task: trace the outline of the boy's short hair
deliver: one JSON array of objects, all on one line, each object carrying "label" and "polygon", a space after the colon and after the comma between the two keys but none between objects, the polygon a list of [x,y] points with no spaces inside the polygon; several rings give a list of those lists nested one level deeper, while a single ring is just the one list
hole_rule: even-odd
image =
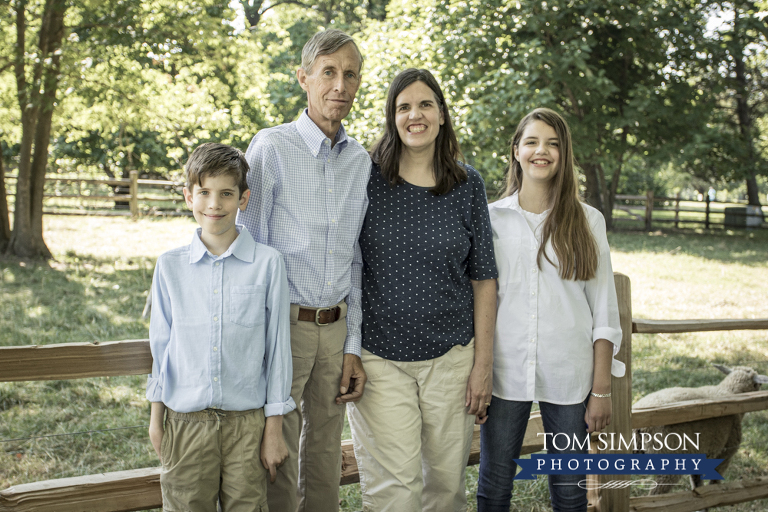
[{"label": "boy's short hair", "polygon": [[186,164],[186,186],[191,193],[194,185],[200,185],[203,178],[224,175],[232,177],[238,185],[240,198],[248,188],[246,176],[249,170],[249,166],[242,152],[234,147],[219,143],[203,143],[195,149]]}]

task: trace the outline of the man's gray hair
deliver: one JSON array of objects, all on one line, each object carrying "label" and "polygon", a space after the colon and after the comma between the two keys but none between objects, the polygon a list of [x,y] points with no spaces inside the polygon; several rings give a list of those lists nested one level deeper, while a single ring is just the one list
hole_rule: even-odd
[{"label": "man's gray hair", "polygon": [[360,63],[360,68],[358,72],[362,69],[363,61],[363,57],[353,38],[342,31],[335,29],[330,29],[317,33],[304,45],[302,53],[302,68],[307,74],[311,74],[312,68],[318,56],[333,54],[347,44],[351,43],[354,47],[358,55]]}]

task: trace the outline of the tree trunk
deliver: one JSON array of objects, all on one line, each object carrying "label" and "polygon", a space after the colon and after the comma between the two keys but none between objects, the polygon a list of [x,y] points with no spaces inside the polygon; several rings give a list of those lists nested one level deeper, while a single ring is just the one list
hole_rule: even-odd
[{"label": "tree trunk", "polygon": [[753,137],[753,115],[749,104],[750,94],[750,89],[746,71],[746,65],[743,50],[748,41],[740,31],[740,18],[739,5],[734,5],[734,30],[733,53],[736,84],[736,114],[738,121],[739,130],[746,153],[745,164],[753,167],[746,180],[748,204],[760,206],[759,192],[754,171],[754,164],[757,160]]},{"label": "tree trunk", "polygon": [[601,188],[599,174],[598,164],[592,164],[588,163],[581,166],[586,178],[586,186],[585,199],[586,203],[601,211],[603,210],[603,203],[601,193]]},{"label": "tree trunk", "polygon": [[746,180],[747,190],[747,194],[748,204],[750,205],[761,206],[760,198],[759,189],[757,182],[756,177],[754,174]]},{"label": "tree trunk", "polygon": [[5,172],[4,163],[1,153],[0,156],[0,254],[4,253],[10,240],[11,233],[10,229],[9,214],[5,183]]},{"label": "tree trunk", "polygon": [[64,31],[64,17],[67,7],[66,0],[46,0],[39,40],[40,59],[36,62],[32,83],[26,84],[23,56],[26,26],[24,15],[25,2],[20,2],[17,14],[17,56],[16,69],[18,93],[22,115],[22,138],[13,231],[8,250],[18,256],[50,258],[51,254],[43,239],[43,197],[52,119],[58,83],[60,52]]}]

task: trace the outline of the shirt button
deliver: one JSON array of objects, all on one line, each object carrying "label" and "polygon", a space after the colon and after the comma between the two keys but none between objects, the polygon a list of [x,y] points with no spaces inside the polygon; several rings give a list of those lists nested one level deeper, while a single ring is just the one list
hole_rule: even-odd
[{"label": "shirt button", "polygon": [[216,377],[213,378],[214,382],[217,382],[218,380],[218,378]]},{"label": "shirt button", "polygon": [[215,266],[219,266],[220,264],[221,263],[217,262],[216,261]]},{"label": "shirt button", "polygon": [[333,254],[333,250],[329,250],[329,254]]},{"label": "shirt button", "polygon": [[[531,338],[530,342],[533,343],[535,343],[536,339],[535,338]],[[214,349],[215,351],[215,348]]]},{"label": "shirt button", "polygon": [[214,294],[218,294],[218,290],[216,288],[214,291]]},{"label": "shirt button", "polygon": [[331,222],[334,223],[337,221],[334,219],[333,218]]},{"label": "shirt button", "polygon": [[531,317],[533,319],[535,319],[536,315],[534,314],[532,314]]},{"label": "shirt button", "polygon": [[325,145],[331,144],[330,143],[329,139],[325,139],[324,142]]},{"label": "shirt button", "polygon": [[332,193],[332,189],[328,189],[328,192],[331,193]]},{"label": "shirt button", "polygon": [[330,285],[332,284],[331,281],[328,281],[327,284]]},{"label": "shirt button", "polygon": [[213,347],[213,351],[216,352],[218,350],[217,347]]},{"label": "shirt button", "polygon": [[529,363],[529,365],[534,365],[535,363],[532,359]]},{"label": "shirt button", "polygon": [[531,272],[535,274],[537,271],[537,269],[536,268],[532,268],[531,271]]},{"label": "shirt button", "polygon": [[218,317],[215,316],[214,319],[215,322],[218,321]]},{"label": "shirt button", "polygon": [[535,296],[536,292],[534,291],[532,291],[531,294],[533,296]]}]

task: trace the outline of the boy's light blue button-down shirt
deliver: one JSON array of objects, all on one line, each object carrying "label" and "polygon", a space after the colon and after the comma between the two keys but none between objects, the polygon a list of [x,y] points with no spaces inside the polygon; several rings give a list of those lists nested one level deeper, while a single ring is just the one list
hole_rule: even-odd
[{"label": "boy's light blue button-down shirt", "polygon": [[200,239],[200,229],[196,230],[190,245],[166,252],[157,260],[152,287],[152,311],[150,323],[150,344],[153,357],[152,373],[148,378],[146,397],[150,402],[161,402],[177,412],[194,412],[209,408],[236,411],[264,408],[265,416],[282,415],[294,409],[296,405],[290,396],[292,377],[292,362],[290,344],[290,310],[285,270],[282,257],[276,250],[255,242],[247,230],[238,225],[239,235],[226,252],[219,256],[212,255]]},{"label": "boy's light blue button-down shirt", "polygon": [[371,162],[366,150],[340,127],[332,147],[331,141],[312,121],[305,110],[297,121],[263,130],[254,137],[246,153],[249,165],[248,184],[252,194],[245,212],[238,212],[238,221],[248,228],[257,242],[271,246],[284,255],[292,303],[310,307],[329,307],[347,299],[347,335],[344,352],[360,355],[362,314],[361,301],[362,260],[358,240],[368,203],[366,188],[370,176]]}]

